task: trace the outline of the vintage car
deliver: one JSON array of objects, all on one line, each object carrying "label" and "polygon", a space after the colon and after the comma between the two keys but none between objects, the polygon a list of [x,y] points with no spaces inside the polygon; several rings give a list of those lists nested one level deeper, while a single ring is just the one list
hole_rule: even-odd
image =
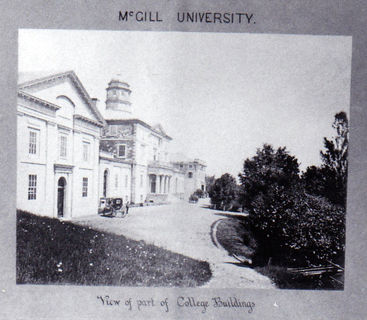
[{"label": "vintage car", "polygon": [[100,202],[98,210],[98,214],[102,215],[103,216],[108,216],[115,217],[119,212],[123,216],[125,215],[125,211],[123,207],[123,199],[121,198],[106,198],[102,197],[101,199],[100,197]]}]

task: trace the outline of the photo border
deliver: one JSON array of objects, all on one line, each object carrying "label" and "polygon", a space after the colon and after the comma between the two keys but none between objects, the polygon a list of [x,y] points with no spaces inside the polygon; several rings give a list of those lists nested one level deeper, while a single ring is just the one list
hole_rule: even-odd
[{"label": "photo border", "polygon": [[[4,189],[1,195],[2,222],[0,226],[0,252],[2,257],[0,299],[1,303],[0,318],[54,319],[77,319],[168,318],[194,318],[295,319],[364,319],[367,310],[365,297],[366,285],[365,264],[366,259],[367,221],[366,207],[367,173],[366,167],[367,159],[367,101],[366,90],[367,76],[366,63],[367,51],[366,20],[364,13],[367,8],[362,2],[351,1],[304,1],[300,0],[286,1],[240,1],[232,4],[222,0],[214,4],[209,1],[156,1],[152,3],[145,1],[112,1],[104,3],[95,0],[86,2],[47,2],[33,0],[25,2],[15,1],[8,2],[0,14],[2,23],[0,59],[2,74],[0,78],[2,88],[0,116],[2,140],[0,147],[1,175]],[[353,37],[350,118],[350,140],[348,186],[345,290],[341,291],[278,290],[181,288],[149,288],[36,285],[15,285],[15,247],[16,232],[15,228],[16,196],[16,137],[17,41],[19,28],[107,30],[135,30],[148,31],[225,32],[325,35],[344,35]],[[192,296],[208,300],[214,297],[238,297],[255,302],[256,306],[254,312],[250,314],[242,310],[212,308],[202,315],[201,309],[177,308],[175,304],[178,296]],[[211,12],[254,12],[255,24],[232,24],[224,25],[208,23],[194,24],[176,22],[177,10]],[[107,295],[125,300],[129,298],[136,299],[153,298],[158,301],[168,298],[171,308],[169,313],[157,308],[139,311],[129,311],[124,308],[105,308],[95,299],[99,295]],[[119,10],[160,11],[164,21],[159,23],[123,22],[118,20]]]}]

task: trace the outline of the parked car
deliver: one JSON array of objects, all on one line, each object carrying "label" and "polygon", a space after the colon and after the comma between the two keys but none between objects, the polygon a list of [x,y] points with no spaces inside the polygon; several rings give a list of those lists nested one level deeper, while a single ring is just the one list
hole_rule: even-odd
[{"label": "parked car", "polygon": [[100,202],[98,210],[98,214],[102,215],[103,216],[110,216],[115,217],[119,212],[123,216],[125,215],[125,211],[123,207],[123,199],[121,198],[108,198],[102,197],[101,199],[100,197]]}]

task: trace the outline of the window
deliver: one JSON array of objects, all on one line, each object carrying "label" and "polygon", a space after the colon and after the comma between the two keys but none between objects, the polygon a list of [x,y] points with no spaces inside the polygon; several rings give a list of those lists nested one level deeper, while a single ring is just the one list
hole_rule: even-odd
[{"label": "window", "polygon": [[89,161],[89,157],[90,143],[88,142],[83,142],[83,161],[87,162]]},{"label": "window", "polygon": [[143,200],[143,195],[140,195],[140,201],[142,204]]},{"label": "window", "polygon": [[143,175],[140,175],[140,187],[143,187]]},{"label": "window", "polygon": [[36,155],[38,147],[37,148],[38,142],[38,134],[37,130],[31,129],[29,131],[29,154]]},{"label": "window", "polygon": [[33,174],[30,174],[29,176],[28,193],[28,200],[36,200],[37,188],[37,175]]},{"label": "window", "polygon": [[118,174],[116,174],[115,177],[115,189],[118,189]]},{"label": "window", "polygon": [[125,187],[128,187],[128,175],[125,175]]},{"label": "window", "polygon": [[87,177],[83,177],[82,186],[82,197],[87,197],[88,195],[88,179]]},{"label": "window", "polygon": [[188,172],[188,178],[192,178],[193,177],[193,173],[192,172]]},{"label": "window", "polygon": [[60,143],[60,157],[62,158],[66,158],[67,156],[67,136],[65,135],[60,135],[59,139]]},{"label": "window", "polygon": [[118,157],[125,157],[126,155],[126,145],[118,145]]},{"label": "window", "polygon": [[117,133],[117,126],[115,125],[111,125],[109,126],[110,130],[110,134],[112,135],[116,135]]}]

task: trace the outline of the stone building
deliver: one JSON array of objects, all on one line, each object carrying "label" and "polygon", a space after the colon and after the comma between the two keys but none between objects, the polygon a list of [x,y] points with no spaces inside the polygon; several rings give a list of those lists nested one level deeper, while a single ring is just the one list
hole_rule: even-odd
[{"label": "stone building", "polygon": [[133,107],[130,101],[131,90],[128,84],[117,78],[111,80],[106,90],[105,117],[101,115],[97,106],[98,100],[91,98],[74,72],[70,71],[49,76],[42,76],[35,74],[19,75],[17,117],[18,125],[17,208],[47,216],[69,218],[97,213],[100,197],[120,197],[132,203],[169,202],[178,199],[186,199],[197,189],[205,189],[205,163],[199,160],[171,161],[169,147],[171,139],[160,125],[151,125],[134,117]]},{"label": "stone building", "polygon": [[73,71],[43,77],[35,74],[21,74],[19,78],[17,116],[17,208],[48,216],[69,218],[89,214],[96,212],[98,204],[98,195],[99,141],[104,121],[96,106]]}]

